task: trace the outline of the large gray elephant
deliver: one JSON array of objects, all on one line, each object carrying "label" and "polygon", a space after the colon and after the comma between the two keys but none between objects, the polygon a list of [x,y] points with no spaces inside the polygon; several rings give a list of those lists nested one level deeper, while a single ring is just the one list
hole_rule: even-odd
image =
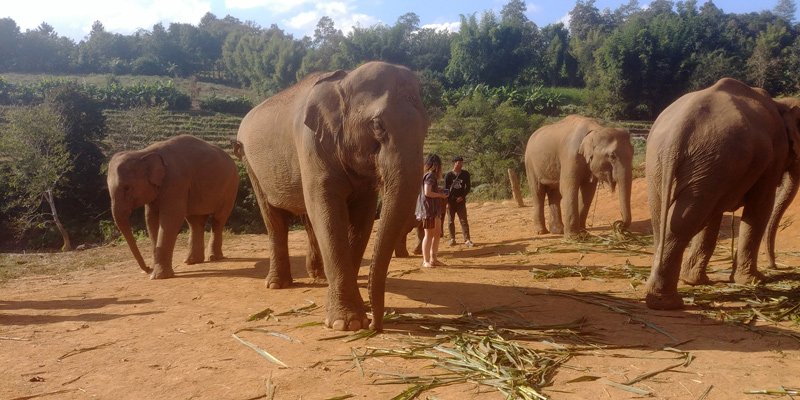
[{"label": "large gray elephant", "polygon": [[[653,265],[646,287],[647,306],[654,309],[677,309],[684,306],[676,288],[679,279],[689,284],[702,284],[708,282],[705,269],[715,247],[723,213],[743,206],[738,239],[738,248],[731,279],[739,283],[749,283],[764,279],[757,267],[757,257],[760,243],[772,215],[781,216],[797,189],[798,159],[800,152],[800,109],[774,101],[763,89],[753,88],[733,79],[724,78],[708,88],[684,95],[669,106],[659,115],[648,136],[646,155],[646,172],[655,246]],[[691,241],[690,255],[681,268],[683,253]],[[782,201],[776,202],[776,190],[782,182],[786,183],[777,196]],[[777,203],[782,209],[772,211]]]},{"label": "large gray elephant", "polygon": [[[392,253],[413,209],[421,180],[422,148],[428,127],[427,115],[421,100],[420,83],[415,74],[406,68],[381,62],[369,62],[350,72],[338,71],[313,75],[261,103],[248,113],[241,123],[237,138],[242,146],[243,159],[252,183],[258,188],[258,201],[268,228],[270,269],[265,282],[270,289],[285,288],[291,284],[287,240],[287,214],[307,214],[322,256],[325,274],[329,283],[326,325],[337,330],[357,330],[369,326],[377,331],[382,328],[386,274]],[[383,200],[370,274],[369,293],[373,314],[370,325],[357,284],[357,274],[373,226],[379,189]]]},{"label": "large gray elephant", "polygon": [[528,182],[533,196],[534,219],[533,226],[536,234],[546,234],[544,207],[546,196],[549,202],[551,214],[550,233],[564,233],[568,238],[577,235],[585,230],[590,205],[595,194],[598,182],[607,182],[613,191],[619,183],[618,195],[623,227],[628,228],[631,222],[630,200],[631,196],[633,150],[629,132],[623,129],[602,126],[597,120],[577,115],[570,115],[558,122],[544,126],[533,133],[528,141],[525,154],[525,164]]},{"label": "large gray elephant", "polygon": [[[210,215],[212,219],[212,236],[208,243],[209,261],[223,259],[222,244],[223,228],[233,208],[239,184],[237,167],[232,158],[220,148],[190,135],[182,135],[163,141],[154,143],[142,150],[121,152],[113,155],[109,163],[107,180],[114,221],[123,235],[141,269],[149,273],[152,280],[173,277],[172,257],[175,243],[184,219],[189,223],[190,231],[189,254],[185,260],[187,264],[202,263],[205,258],[203,242],[205,225]],[[153,247],[154,266],[152,270],[146,265],[133,236],[129,220],[132,210],[145,205],[145,214],[148,233]]]}]

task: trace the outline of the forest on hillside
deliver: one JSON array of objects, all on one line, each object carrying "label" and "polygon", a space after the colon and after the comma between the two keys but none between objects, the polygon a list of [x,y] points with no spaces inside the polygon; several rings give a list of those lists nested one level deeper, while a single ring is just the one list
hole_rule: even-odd
[{"label": "forest on hillside", "polygon": [[[77,43],[56,33],[45,21],[37,29],[22,31],[12,18],[0,18],[0,249],[56,248],[66,243],[66,232],[78,243],[104,243],[118,237],[110,215],[104,165],[114,151],[136,148],[178,133],[190,133],[224,146],[236,130],[237,121],[256,101],[285,89],[312,72],[354,68],[371,59],[406,65],[420,75],[424,100],[432,120],[427,149],[447,156],[457,152],[467,157],[478,197],[501,198],[510,195],[504,182],[508,168],[523,173],[522,156],[528,136],[549,117],[577,113],[614,120],[651,120],[681,94],[708,86],[725,75],[767,89],[774,97],[800,94],[800,26],[793,19],[796,9],[795,0],[777,0],[772,9],[746,14],[726,13],[712,2],[655,0],[643,8],[634,0],[614,10],[596,8],[594,0],[578,0],[571,11],[569,27],[559,23],[539,27],[525,16],[525,0],[508,0],[499,14],[489,11],[462,16],[458,33],[422,28],[415,12],[404,14],[392,25],[357,27],[345,35],[327,16],[320,19],[313,37],[296,38],[274,25],[267,28],[229,16],[205,15],[197,25],[174,23],[123,35],[106,31],[101,21],[95,22],[90,33]],[[264,231],[246,174],[240,170],[240,194],[229,226],[235,233]],[[210,95],[199,88],[212,83],[242,88],[233,97]],[[97,75],[109,77],[101,84],[63,77]],[[129,77],[155,76],[156,81],[125,83]],[[18,77],[42,74],[33,81]]]},{"label": "forest on hillside", "polygon": [[429,85],[450,89],[483,84],[491,87],[525,88],[533,85],[587,87],[595,91],[591,105],[596,114],[617,118],[653,118],[668,103],[684,92],[707,86],[722,76],[730,76],[766,89],[775,95],[800,92],[800,26],[794,23],[795,0],[775,0],[773,8],[757,13],[738,14],[726,13],[712,2],[656,0],[644,8],[632,0],[616,9],[597,9],[594,0],[578,0],[570,13],[569,28],[560,23],[539,27],[525,16],[525,0],[509,0],[498,15],[491,11],[462,15],[460,30],[455,33],[420,27],[420,18],[413,12],[405,13],[393,24],[356,27],[346,35],[327,16],[320,19],[312,37],[295,38],[276,25],[264,27],[229,16],[220,18],[208,12],[196,25],[180,23],[159,24],[127,36],[106,31],[101,21],[95,22],[90,33],[78,43],[60,35],[45,21],[36,29],[23,32],[11,18],[0,18],[0,72],[75,73],[102,73],[194,77],[250,87],[265,97],[289,86],[310,72],[353,68],[368,60],[381,60],[405,65],[420,73]]}]

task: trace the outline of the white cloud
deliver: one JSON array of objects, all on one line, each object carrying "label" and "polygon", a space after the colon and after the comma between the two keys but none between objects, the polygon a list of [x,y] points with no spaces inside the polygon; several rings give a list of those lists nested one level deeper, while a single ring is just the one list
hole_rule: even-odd
[{"label": "white cloud", "polygon": [[315,0],[225,0],[225,9],[240,9],[247,10],[261,8],[265,8],[268,12],[278,14],[284,14],[303,8],[308,4],[321,3],[323,1]]},{"label": "white cloud", "polygon": [[315,0],[307,5],[304,10],[297,13],[285,19],[284,22],[289,29],[296,32],[303,32],[300,34],[311,36],[319,20],[324,16],[330,17],[334,22],[335,27],[340,30],[345,34],[350,33],[355,25],[364,27],[373,25],[380,22],[377,18],[366,14],[357,13],[351,5],[352,1],[325,1]]},{"label": "white cloud", "polygon": [[426,24],[421,26],[421,28],[429,28],[434,29],[438,31],[448,31],[454,33],[460,31],[461,22],[447,22],[443,23]]},{"label": "white cloud", "polygon": [[97,0],[82,0],[69,2],[61,0],[31,0],[27,1],[4,2],[0,17],[10,17],[20,26],[21,30],[34,29],[44,21],[54,27],[59,34],[79,40],[89,33],[93,22],[100,21],[108,31],[129,34],[140,28],[148,29],[160,21],[166,24],[173,22],[197,24],[205,13],[211,11],[211,0],[135,0],[119,1]]}]

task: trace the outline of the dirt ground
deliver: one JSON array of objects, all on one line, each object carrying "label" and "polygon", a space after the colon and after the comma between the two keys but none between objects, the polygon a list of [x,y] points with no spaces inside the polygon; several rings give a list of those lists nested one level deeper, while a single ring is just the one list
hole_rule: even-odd
[{"label": "dirt ground", "polygon": [[[433,337],[429,324],[385,323],[385,333],[366,339],[351,340],[314,323],[322,321],[327,286],[310,281],[304,269],[305,233],[299,230],[289,234],[295,287],[271,292],[262,283],[268,266],[264,237],[257,235],[228,235],[224,244],[227,260],[190,266],[178,264],[174,280],[150,281],[141,273],[125,245],[96,248],[70,254],[4,255],[14,269],[38,263],[84,263],[87,267],[50,275],[27,275],[0,283],[0,399],[58,398],[63,399],[323,399],[342,398],[389,399],[411,387],[408,383],[377,385],[375,381],[386,376],[436,374],[432,360],[370,357],[355,363],[353,355],[372,349],[397,349],[408,347],[409,339]],[[386,297],[387,309],[397,313],[448,318],[497,307],[512,308],[528,322],[540,325],[566,324],[585,318],[575,339],[556,335],[525,343],[533,348],[582,347],[552,374],[552,384],[542,389],[552,399],[622,399],[648,397],[613,385],[678,364],[690,353],[691,362],[640,380],[631,385],[659,399],[756,399],[772,397],[744,392],[800,387],[800,326],[790,323],[774,324],[759,320],[747,327],[721,321],[743,304],[721,299],[708,308],[690,304],[685,311],[649,311],[643,304],[643,280],[651,263],[650,246],[643,252],[622,252],[579,246],[570,251],[547,251],[569,247],[557,236],[532,237],[532,210],[506,201],[468,204],[474,247],[441,245],[444,267],[420,270],[420,255],[391,261]],[[778,238],[779,262],[789,267],[788,274],[800,271],[800,223],[800,202],[796,201],[785,217],[785,225]],[[470,382],[433,388],[418,395],[420,399],[502,399],[506,396],[493,388]],[[602,189],[590,218],[592,235],[609,235],[609,223],[619,217],[615,196]],[[634,181],[632,231],[647,234],[651,231],[644,181]],[[712,279],[725,280],[731,262],[725,260],[731,230],[722,228],[719,255],[712,259]],[[321,306],[308,311],[249,322],[247,317],[269,307],[276,314],[313,304]],[[273,355],[287,366],[275,365],[235,338],[233,334]],[[358,280],[367,299],[368,259]],[[186,244],[176,250],[175,260],[183,260]],[[687,288],[685,301],[691,303],[696,289]],[[735,286],[719,282],[714,289],[724,290]],[[645,270],[643,274],[622,275],[622,271]],[[570,268],[580,274],[557,274]],[[150,249],[146,239],[139,248]],[[788,273],[769,270],[769,275]]]}]

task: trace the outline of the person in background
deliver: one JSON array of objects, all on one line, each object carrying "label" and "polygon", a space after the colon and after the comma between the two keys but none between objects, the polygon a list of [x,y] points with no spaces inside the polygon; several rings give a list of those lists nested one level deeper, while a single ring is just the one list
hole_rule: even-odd
[{"label": "person in background", "polygon": [[441,177],[442,168],[440,156],[431,153],[426,159],[425,164],[425,172],[422,182],[422,195],[418,201],[422,203],[418,205],[423,209],[417,216],[422,222],[424,230],[424,237],[422,243],[423,261],[422,266],[427,268],[435,266],[441,266],[446,265],[437,259],[438,247],[442,229],[442,207],[447,196],[441,192],[438,186],[438,182]]},{"label": "person in background", "polygon": [[453,158],[453,169],[446,174],[445,179],[445,191],[449,191],[447,201],[448,225],[450,237],[449,245],[455,245],[456,241],[455,232],[455,225],[454,216],[458,215],[465,241],[464,244],[468,247],[472,247],[473,243],[470,238],[469,225],[467,217],[466,200],[466,196],[470,193],[471,187],[469,172],[463,169],[463,156],[457,156]]}]

